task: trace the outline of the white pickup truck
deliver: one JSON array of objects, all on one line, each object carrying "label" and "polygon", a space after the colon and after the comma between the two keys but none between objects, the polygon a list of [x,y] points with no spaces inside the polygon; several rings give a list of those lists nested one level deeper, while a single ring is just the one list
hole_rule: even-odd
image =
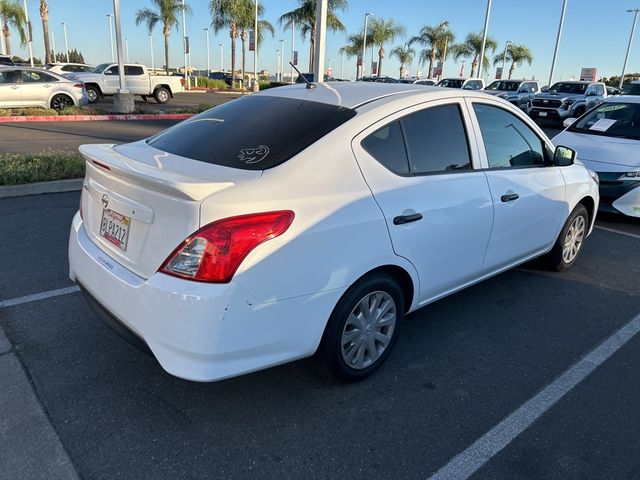
[{"label": "white pickup truck", "polygon": [[[124,64],[125,81],[126,87],[132,94],[141,96],[145,100],[149,97],[154,97],[157,102],[163,104],[168,103],[175,93],[183,91],[182,78],[177,76],[150,75],[145,65],[131,64]],[[73,74],[73,78],[83,82],[90,102],[95,103],[102,97],[115,94],[119,88],[118,63],[106,63],[99,65],[91,72]]]}]

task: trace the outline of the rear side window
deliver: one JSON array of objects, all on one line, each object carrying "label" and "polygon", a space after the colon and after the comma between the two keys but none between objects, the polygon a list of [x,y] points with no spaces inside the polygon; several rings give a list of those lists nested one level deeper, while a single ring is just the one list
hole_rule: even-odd
[{"label": "rear side window", "polygon": [[126,77],[127,76],[136,76],[143,75],[144,71],[142,67],[136,66],[125,66],[124,68]]},{"label": "rear side window", "polygon": [[354,110],[324,103],[288,98],[254,95],[230,101],[215,107],[173,127],[147,140],[148,144],[160,150],[188,158],[208,163],[247,170],[262,170],[272,168],[285,162],[357,114]]},{"label": "rear side window", "polygon": [[395,121],[374,132],[363,140],[361,144],[364,149],[380,163],[388,169],[395,173],[405,175],[409,173],[409,165],[404,140],[399,121]]}]

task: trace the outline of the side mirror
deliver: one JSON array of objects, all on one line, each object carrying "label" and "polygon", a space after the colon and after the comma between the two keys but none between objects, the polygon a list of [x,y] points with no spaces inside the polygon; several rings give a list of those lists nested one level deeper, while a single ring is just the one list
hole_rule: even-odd
[{"label": "side mirror", "polygon": [[568,166],[573,165],[576,157],[576,151],[564,146],[557,146],[554,155],[553,159],[556,166]]},{"label": "side mirror", "polygon": [[570,127],[577,119],[575,118],[568,118],[563,121],[563,126],[566,128]]},{"label": "side mirror", "polygon": [[544,86],[539,90],[543,93],[547,92],[549,89],[549,87],[548,86]]}]

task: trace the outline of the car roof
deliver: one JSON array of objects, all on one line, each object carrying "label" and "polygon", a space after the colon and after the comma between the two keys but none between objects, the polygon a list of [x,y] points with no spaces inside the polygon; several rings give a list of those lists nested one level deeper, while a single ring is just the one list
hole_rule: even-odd
[{"label": "car roof", "polygon": [[270,89],[260,92],[259,95],[300,99],[319,102],[354,109],[368,103],[413,96],[426,95],[436,98],[458,98],[462,96],[485,98],[486,94],[465,90],[443,88],[431,86],[423,86],[411,84],[364,82],[324,82],[311,89],[304,84],[297,84]]},{"label": "car roof", "polygon": [[587,84],[596,83],[600,83],[602,82],[592,81],[574,81],[576,80],[571,81],[567,80],[568,81],[562,80],[560,80],[553,83],[577,84]]}]

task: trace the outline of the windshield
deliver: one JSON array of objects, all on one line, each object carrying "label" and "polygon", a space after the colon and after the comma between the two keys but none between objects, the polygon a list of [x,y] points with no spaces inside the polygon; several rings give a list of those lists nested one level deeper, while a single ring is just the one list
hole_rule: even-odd
[{"label": "windshield", "polygon": [[103,72],[107,67],[111,65],[110,63],[105,63],[97,66],[90,72],[93,73],[99,73],[97,74],[103,73]]},{"label": "windshield", "polygon": [[640,95],[640,83],[630,83],[626,85],[625,85],[621,93],[623,95]]},{"label": "windshield", "polygon": [[464,79],[444,79],[438,83],[437,86],[449,88],[462,88],[464,81]]},{"label": "windshield", "polygon": [[596,108],[588,113],[582,118],[571,126],[568,130],[574,132],[640,140],[640,104],[634,103],[605,103]]},{"label": "windshield", "polygon": [[517,91],[520,84],[520,82],[498,81],[493,81],[489,86],[485,88],[485,90],[502,91]]},{"label": "windshield", "polygon": [[357,114],[354,110],[330,104],[291,98],[251,95],[222,104],[174,126],[147,140],[148,144],[160,150],[206,163],[247,170],[263,170],[282,164]]},{"label": "windshield", "polygon": [[584,94],[589,84],[575,83],[568,83],[558,82],[553,85],[548,91],[550,93],[557,93],[580,94]]}]

